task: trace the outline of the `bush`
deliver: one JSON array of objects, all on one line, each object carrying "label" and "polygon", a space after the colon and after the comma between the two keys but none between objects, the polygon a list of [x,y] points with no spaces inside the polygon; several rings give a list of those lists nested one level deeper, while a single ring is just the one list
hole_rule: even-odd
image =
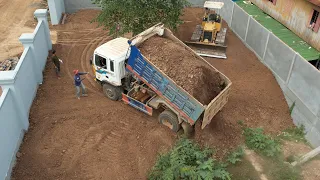
[{"label": "bush", "polygon": [[256,151],[266,156],[271,157],[278,156],[281,152],[281,148],[280,141],[269,136],[264,134],[262,128],[244,128],[245,144],[246,142],[247,147]]},{"label": "bush", "polygon": [[226,160],[228,160],[226,161],[234,165],[235,164],[238,162],[240,162],[244,155],[244,148],[240,146],[240,147],[237,148],[234,152],[230,152],[228,155]]},{"label": "bush", "polygon": [[201,149],[198,145],[187,139],[180,139],[173,148],[172,150],[165,154],[160,155],[156,163],[149,173],[148,179],[153,180],[161,180],[184,179],[210,180],[215,179],[231,179],[230,174],[226,170],[226,165],[219,162],[212,158],[213,152],[210,148]]}]

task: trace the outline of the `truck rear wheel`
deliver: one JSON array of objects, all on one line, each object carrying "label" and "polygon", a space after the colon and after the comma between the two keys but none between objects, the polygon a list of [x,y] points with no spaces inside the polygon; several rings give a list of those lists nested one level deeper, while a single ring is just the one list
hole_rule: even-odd
[{"label": "truck rear wheel", "polygon": [[171,129],[174,132],[178,132],[181,126],[180,126],[177,115],[173,112],[170,110],[164,110],[159,116],[159,122],[164,125]]},{"label": "truck rear wheel", "polygon": [[116,87],[109,84],[105,84],[107,83],[103,84],[103,91],[106,97],[107,97],[112,100],[116,101],[120,99],[122,95],[122,88],[120,87]]}]

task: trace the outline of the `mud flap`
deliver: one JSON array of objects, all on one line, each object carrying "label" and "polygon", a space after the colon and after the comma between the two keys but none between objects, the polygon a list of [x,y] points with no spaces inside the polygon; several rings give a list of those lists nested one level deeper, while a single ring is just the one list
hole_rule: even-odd
[{"label": "mud flap", "polygon": [[151,116],[152,116],[153,111],[152,107],[151,107],[147,105],[142,103],[143,102],[138,101],[131,97],[123,93],[122,94],[122,100],[124,103],[129,105]]}]

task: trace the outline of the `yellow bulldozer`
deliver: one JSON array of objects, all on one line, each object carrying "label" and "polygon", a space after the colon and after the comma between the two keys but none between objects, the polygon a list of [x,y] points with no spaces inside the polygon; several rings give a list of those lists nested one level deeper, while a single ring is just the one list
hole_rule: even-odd
[{"label": "yellow bulldozer", "polygon": [[227,45],[226,47],[225,43],[227,28],[222,28],[222,18],[215,10],[220,11],[224,4],[223,2],[206,1],[204,4],[205,12],[202,21],[201,25],[197,25],[193,33],[190,41],[184,42],[190,47],[198,54],[205,57],[210,57],[226,59],[226,51]]}]

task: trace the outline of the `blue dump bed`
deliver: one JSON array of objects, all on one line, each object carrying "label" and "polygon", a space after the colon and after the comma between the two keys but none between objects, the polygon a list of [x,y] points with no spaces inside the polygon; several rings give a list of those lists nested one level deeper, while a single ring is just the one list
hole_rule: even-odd
[{"label": "blue dump bed", "polygon": [[152,64],[149,60],[142,56],[139,50],[136,46],[131,45],[131,49],[130,54],[126,68],[129,71],[133,73],[141,80],[153,90],[169,104],[176,110],[180,113],[180,115],[186,119],[189,123],[193,125],[198,119],[205,109],[205,107],[193,97],[175,83],[167,76],[160,70]]},{"label": "blue dump bed", "polygon": [[[127,65],[126,64],[126,69],[134,74],[154,91],[164,100],[179,113],[180,117],[189,122],[189,124],[194,125],[201,115],[201,127],[202,129],[206,127],[217,113],[222,110],[222,109],[228,101],[229,96],[231,89],[232,82],[224,74],[219,71],[205,60],[189,47],[182,42],[176,37],[173,34],[169,29],[165,28],[164,32],[163,37],[170,39],[175,42],[180,44],[184,48],[194,53],[195,56],[201,61],[205,63],[214,71],[218,72],[220,77],[224,81],[225,87],[214,99],[210,100],[210,104],[202,104],[196,99],[182,88],[179,86],[170,78],[140,53],[139,49],[135,47],[144,42],[142,41],[135,46],[130,45],[130,54]],[[152,108],[147,105],[141,104],[140,105],[138,101],[134,103],[130,100],[130,104],[147,113],[152,115]],[[147,39],[151,37],[147,32],[143,32],[145,37],[137,37],[143,39]]]}]

